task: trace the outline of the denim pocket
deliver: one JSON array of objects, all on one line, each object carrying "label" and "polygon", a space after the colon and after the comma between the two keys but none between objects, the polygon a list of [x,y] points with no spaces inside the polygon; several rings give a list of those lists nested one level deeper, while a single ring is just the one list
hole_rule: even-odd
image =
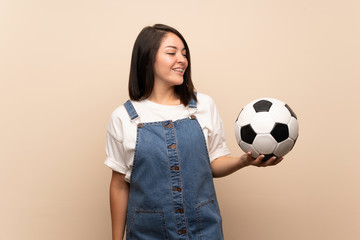
[{"label": "denim pocket", "polygon": [[203,202],[199,204],[195,207],[197,216],[198,232],[198,239],[207,240],[219,240],[223,239],[222,226],[222,221],[219,209],[217,204],[215,200],[212,199],[205,202]]},{"label": "denim pocket", "polygon": [[164,214],[163,211],[154,211],[136,210],[134,215],[131,221],[131,224],[129,230],[129,237],[131,240],[158,239],[169,239],[167,234]]}]

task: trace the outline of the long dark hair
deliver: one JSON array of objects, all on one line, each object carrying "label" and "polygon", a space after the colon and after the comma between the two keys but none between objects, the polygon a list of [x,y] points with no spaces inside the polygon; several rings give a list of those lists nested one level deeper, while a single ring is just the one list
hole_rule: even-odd
[{"label": "long dark hair", "polygon": [[191,71],[190,52],[187,43],[181,34],[175,29],[169,26],[161,24],[156,24],[153,26],[149,26],[142,29],[137,38],[134,44],[132,55],[128,88],[129,94],[131,100],[142,100],[148,98],[153,90],[154,82],[154,66],[156,55],[163,37],[170,32],[178,36],[183,42],[186,52],[186,56],[188,63],[186,70],[183,76],[184,82],[180,85],[175,86],[175,93],[180,97],[181,103],[187,106],[191,98],[197,99],[194,93],[194,86],[191,77]]}]

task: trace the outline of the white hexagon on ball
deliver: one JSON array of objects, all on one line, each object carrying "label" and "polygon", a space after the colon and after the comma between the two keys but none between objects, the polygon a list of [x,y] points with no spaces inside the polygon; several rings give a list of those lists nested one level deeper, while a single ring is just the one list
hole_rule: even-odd
[{"label": "white hexagon on ball", "polygon": [[241,141],[239,145],[243,151],[247,153],[247,152],[251,151],[252,155],[253,158],[257,158],[260,155],[258,151],[257,153],[257,150],[250,144],[246,143],[242,141]]},{"label": "white hexagon on ball", "polygon": [[285,106],[284,108],[285,104],[277,104],[275,105],[274,105],[270,108],[269,113],[274,120],[274,121],[279,123],[288,124],[291,118],[291,114],[290,113],[286,107]]},{"label": "white hexagon on ball", "polygon": [[270,134],[258,134],[255,138],[253,144],[252,144],[255,149],[261,154],[269,154],[273,153],[273,152],[277,146],[278,143],[276,141]]},{"label": "white hexagon on ball", "polygon": [[270,112],[258,112],[253,118],[251,124],[251,125],[255,132],[259,134],[266,133],[270,133],[274,126],[275,122],[269,113]]},{"label": "white hexagon on ball", "polygon": [[240,127],[236,121],[235,126],[235,130],[234,128],[235,132],[235,137],[238,144],[239,145],[240,145],[241,139],[240,131]]},{"label": "white hexagon on ball", "polygon": [[292,116],[288,124],[289,130],[289,137],[294,140],[296,140],[297,139],[299,130],[298,123],[297,119],[293,117]]},{"label": "white hexagon on ball", "polygon": [[294,144],[294,141],[291,139],[289,138],[278,144],[274,152],[275,155],[279,157],[285,156],[292,148]]},{"label": "white hexagon on ball", "polygon": [[241,127],[251,123],[251,122],[253,118],[256,114],[255,110],[250,106],[248,105],[244,107],[240,113],[236,122]]}]

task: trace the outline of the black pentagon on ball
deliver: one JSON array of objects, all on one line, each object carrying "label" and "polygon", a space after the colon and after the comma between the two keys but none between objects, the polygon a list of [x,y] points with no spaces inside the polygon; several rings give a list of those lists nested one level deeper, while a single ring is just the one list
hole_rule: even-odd
[{"label": "black pentagon on ball", "polygon": [[285,106],[289,111],[292,117],[295,117],[293,118],[297,119],[297,116],[296,115],[290,107],[289,105],[285,104]]},{"label": "black pentagon on ball", "polygon": [[260,100],[254,104],[253,105],[254,108],[256,112],[268,112],[270,108],[272,105],[272,103],[270,101],[266,100]]},{"label": "black pentagon on ball", "polygon": [[278,157],[274,154],[264,154],[264,158],[261,160],[264,162],[270,159],[270,158],[276,156],[274,157]]},{"label": "black pentagon on ball", "polygon": [[242,127],[241,128],[240,133],[242,141],[243,141],[249,144],[252,144],[256,136],[256,132],[253,129],[250,124],[249,124]]},{"label": "black pentagon on ball", "polygon": [[289,137],[289,130],[287,125],[282,123],[275,123],[275,125],[271,132],[271,134],[275,139],[278,143],[279,143],[285,140]]}]

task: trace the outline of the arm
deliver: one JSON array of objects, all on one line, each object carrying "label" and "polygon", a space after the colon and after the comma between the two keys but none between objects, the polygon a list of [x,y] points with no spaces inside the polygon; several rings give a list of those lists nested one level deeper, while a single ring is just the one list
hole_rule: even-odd
[{"label": "arm", "polygon": [[214,178],[222,177],[226,176],[244,167],[251,165],[261,167],[272,166],[277,164],[282,161],[283,157],[279,158],[273,157],[268,160],[264,162],[261,162],[265,155],[260,155],[259,157],[255,159],[251,157],[251,152],[246,153],[248,154],[244,154],[240,157],[237,157],[223,156],[216,159],[211,163],[212,173]]},{"label": "arm", "polygon": [[112,240],[121,240],[123,239],[126,220],[126,215],[128,202],[129,190],[129,184],[125,180],[125,175],[119,173],[113,170],[110,186],[110,204],[112,224]]}]

